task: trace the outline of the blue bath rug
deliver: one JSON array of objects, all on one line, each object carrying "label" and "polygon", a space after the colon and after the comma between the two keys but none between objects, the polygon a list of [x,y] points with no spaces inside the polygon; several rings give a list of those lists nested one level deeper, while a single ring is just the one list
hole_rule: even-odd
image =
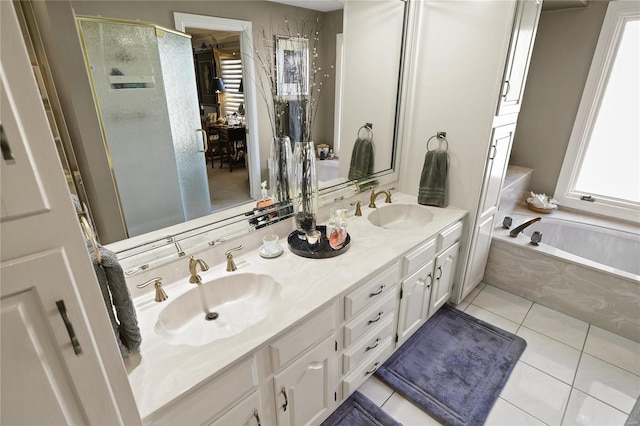
[{"label": "blue bath rug", "polygon": [[463,312],[445,305],[396,351],[376,373],[381,380],[438,421],[446,425],[476,425],[483,424],[527,344],[522,338],[477,319]]},{"label": "blue bath rug", "polygon": [[374,403],[362,394],[357,391],[341,404],[339,408],[330,415],[320,426],[403,426],[386,413]]}]

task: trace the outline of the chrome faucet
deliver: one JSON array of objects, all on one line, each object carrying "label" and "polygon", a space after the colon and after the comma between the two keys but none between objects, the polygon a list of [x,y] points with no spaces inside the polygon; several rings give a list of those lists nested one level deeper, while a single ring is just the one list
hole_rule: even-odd
[{"label": "chrome faucet", "polygon": [[227,260],[227,265],[226,270],[227,272],[231,272],[237,270],[237,268],[233,259],[233,257],[232,252],[241,250],[243,248],[243,244],[239,246],[228,250],[225,253]]},{"label": "chrome faucet", "polygon": [[190,256],[189,265],[190,276],[189,281],[190,283],[199,284],[202,282],[201,277],[197,273],[197,267],[199,264],[202,271],[207,271],[209,268],[207,264],[203,260],[199,259],[195,259],[194,256]]},{"label": "chrome faucet", "polygon": [[375,201],[379,195],[384,194],[386,195],[385,202],[386,203],[391,203],[391,190],[393,190],[396,188],[391,188],[387,190],[383,190],[376,193],[374,188],[372,190],[370,198],[370,204],[367,206],[370,208],[376,208]]},{"label": "chrome faucet", "polygon": [[541,216],[536,218],[532,219],[522,224],[510,231],[509,235],[512,237],[517,237],[520,232],[521,232],[529,226],[541,220]]}]

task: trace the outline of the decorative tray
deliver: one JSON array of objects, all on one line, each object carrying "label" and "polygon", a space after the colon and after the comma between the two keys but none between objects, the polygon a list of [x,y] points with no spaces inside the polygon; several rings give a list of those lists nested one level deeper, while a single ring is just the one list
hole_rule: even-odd
[{"label": "decorative tray", "polygon": [[543,208],[537,207],[530,203],[527,203],[528,208],[531,210],[539,213],[548,214],[557,209],[555,208]]},{"label": "decorative tray", "polygon": [[342,254],[348,250],[350,246],[350,236],[348,233],[344,244],[340,249],[334,250],[329,244],[329,240],[326,234],[326,226],[317,226],[316,229],[321,232],[321,236],[314,245],[309,244],[307,240],[299,238],[297,231],[293,231],[288,237],[288,241],[289,249],[295,254],[302,257],[309,258],[320,259],[334,257]]}]

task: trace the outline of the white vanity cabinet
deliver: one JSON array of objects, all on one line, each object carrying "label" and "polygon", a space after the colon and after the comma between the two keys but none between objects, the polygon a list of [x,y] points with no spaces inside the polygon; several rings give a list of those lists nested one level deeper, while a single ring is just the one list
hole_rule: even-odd
[{"label": "white vanity cabinet", "polygon": [[449,300],[452,291],[454,274],[459,248],[458,241],[462,233],[463,225],[461,221],[448,227],[437,235],[403,257],[403,278],[400,285],[400,302],[398,312],[397,341],[400,345],[405,341],[430,317]]}]

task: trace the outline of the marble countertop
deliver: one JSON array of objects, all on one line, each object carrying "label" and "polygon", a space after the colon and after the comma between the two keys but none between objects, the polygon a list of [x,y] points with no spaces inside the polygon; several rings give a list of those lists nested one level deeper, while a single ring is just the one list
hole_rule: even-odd
[{"label": "marble countertop", "polygon": [[[234,272],[225,272],[226,264],[210,264],[208,271],[200,273],[203,283],[231,274],[251,273],[269,275],[281,284],[281,293],[275,307],[265,319],[239,334],[200,346],[173,345],[155,331],[159,314],[169,303],[194,287],[188,280],[188,268],[184,268],[184,278],[163,286],[171,298],[165,303],[155,303],[153,291],[134,299],[143,340],[140,354],[124,360],[140,416],[143,420],[204,381],[225,369],[241,358],[262,347],[274,338],[301,321],[386,265],[391,264],[401,255],[466,215],[466,211],[455,207],[440,208],[425,207],[433,212],[433,220],[423,227],[407,230],[389,230],[374,226],[367,220],[367,215],[373,210],[363,206],[361,217],[349,216],[347,229],[351,238],[350,247],[343,255],[327,259],[309,259],[297,256],[287,248],[286,235],[279,235],[285,253],[275,259],[264,259],[254,250],[238,253],[234,257],[238,269]],[[395,193],[392,201],[396,204],[416,204],[416,197]],[[385,206],[380,198],[378,205]]]}]

